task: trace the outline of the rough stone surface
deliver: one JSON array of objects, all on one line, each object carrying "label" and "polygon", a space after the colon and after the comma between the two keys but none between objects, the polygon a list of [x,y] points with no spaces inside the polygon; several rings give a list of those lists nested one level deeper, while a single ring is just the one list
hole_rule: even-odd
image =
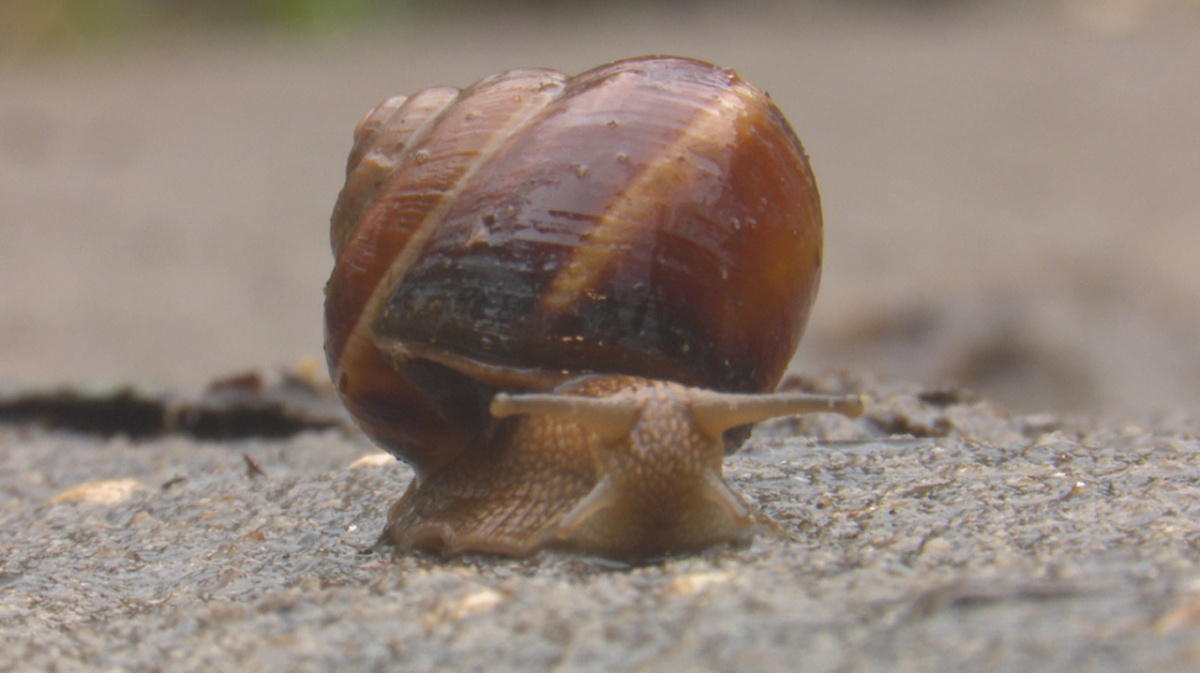
[{"label": "rough stone surface", "polygon": [[804,385],[829,390],[863,389],[875,400],[863,420],[821,416],[768,423],[728,465],[728,477],[754,503],[781,523],[787,538],[759,537],[751,545],[632,567],[551,552],[524,559],[399,557],[372,547],[387,505],[401,493],[411,472],[340,430],[304,433],[287,440],[211,442],[171,436],[134,443],[119,436],[105,440],[14,426],[0,428],[0,670],[330,671],[395,669],[424,671],[677,670],[747,671],[946,670],[1194,670],[1200,662],[1200,421],[1162,418],[1153,424],[1112,425],[1047,416],[1015,416],[971,395],[828,376]]}]

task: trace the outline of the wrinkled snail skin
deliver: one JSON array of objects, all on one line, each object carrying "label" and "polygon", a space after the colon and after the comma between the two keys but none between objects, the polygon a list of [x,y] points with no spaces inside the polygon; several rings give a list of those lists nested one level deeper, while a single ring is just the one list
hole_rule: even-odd
[{"label": "wrinkled snail skin", "polygon": [[[326,287],[326,352],[335,388],[368,436],[417,471],[407,493],[391,510],[383,538],[402,548],[522,555],[545,546],[617,557],[657,555],[747,539],[754,531],[752,511],[721,477],[727,430],[815,404],[853,413],[856,400],[806,399],[765,412],[743,413],[763,400],[714,393],[764,393],[776,387],[798,344],[820,281],[822,230],[817,188],[798,138],[768,97],[727,70],[691,59],[647,57],[612,63],[571,78],[550,70],[514,70],[487,78],[466,89],[436,88],[385,101],[360,122],[330,229],[336,265]],[[732,416],[714,410],[731,404],[742,410]]]}]

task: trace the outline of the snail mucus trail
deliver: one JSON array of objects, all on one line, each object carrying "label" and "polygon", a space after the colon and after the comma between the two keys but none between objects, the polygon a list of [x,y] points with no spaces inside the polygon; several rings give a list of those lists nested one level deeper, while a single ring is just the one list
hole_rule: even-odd
[{"label": "snail mucus trail", "polygon": [[773,393],[794,353],[819,286],[823,226],[817,187],[800,141],[770,98],[729,70],[689,58],[647,57],[611,63],[573,77],[542,69],[508,70],[461,90],[443,86],[384,101],[360,122],[330,229],[336,264],[326,287],[326,351],[332,379],[346,407],[372,441],[413,467],[417,475],[389,515],[382,539],[400,548],[523,555],[542,548],[560,548],[618,558],[643,558],[748,540],[756,528],[754,512],[723,478],[723,458],[738,449],[746,425],[769,417],[815,411],[861,414],[860,398]]}]

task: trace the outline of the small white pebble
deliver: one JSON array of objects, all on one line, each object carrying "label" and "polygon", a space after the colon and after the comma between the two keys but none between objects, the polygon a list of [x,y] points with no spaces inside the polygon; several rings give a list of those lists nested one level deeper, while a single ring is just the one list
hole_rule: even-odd
[{"label": "small white pebble", "polygon": [[359,458],[348,466],[349,469],[354,469],[362,467],[377,467],[389,465],[395,462],[396,459],[388,453],[381,451],[376,451]]},{"label": "small white pebble", "polygon": [[440,606],[427,613],[422,621],[426,628],[431,628],[441,623],[458,621],[467,617],[483,613],[491,610],[503,600],[503,595],[491,588],[485,588],[455,601]]},{"label": "small white pebble", "polygon": [[693,595],[716,585],[726,583],[732,578],[732,574],[728,572],[703,572],[684,575],[673,580],[665,586],[662,592],[664,596],[679,595]]},{"label": "small white pebble", "polygon": [[123,479],[98,481],[81,483],[62,492],[50,500],[48,504],[113,504],[129,498],[135,490],[142,487],[142,483],[133,477]]}]

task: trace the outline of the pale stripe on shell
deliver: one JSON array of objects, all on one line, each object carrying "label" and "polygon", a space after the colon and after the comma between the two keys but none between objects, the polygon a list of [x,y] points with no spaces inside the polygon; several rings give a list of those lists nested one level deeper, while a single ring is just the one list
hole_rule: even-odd
[{"label": "pale stripe on shell", "polygon": [[[694,156],[712,156],[717,153],[707,148],[729,141],[730,116],[735,118],[746,109],[742,88],[731,88],[719,91],[718,100],[711,101],[711,106],[695,106],[695,115],[687,123],[679,137],[644,167],[625,189],[616,195],[594,227],[573,252],[570,259],[549,285],[539,304],[539,310],[547,313],[564,314],[586,297],[588,292],[597,285],[626,245],[636,240],[653,217],[650,211],[664,203],[660,195],[672,193],[674,181],[694,179],[688,170],[695,170],[695,164],[690,161]],[[686,163],[683,171],[671,165],[679,162]]]},{"label": "pale stripe on shell", "polygon": [[[540,111],[560,94],[566,81],[565,75],[552,71],[536,71],[553,81],[553,87],[546,82],[539,86],[526,88],[525,93],[530,98],[523,114],[515,114],[506,127],[493,134],[488,144],[480,148],[476,159],[468,164],[451,187],[443,192],[438,205],[429,211],[396,258],[382,276],[365,304],[347,341],[347,345],[354,343],[373,343],[372,326],[395,287],[419,255],[427,241],[453,206],[455,199],[472,177],[490,158],[509,136],[535,119]],[[436,127],[436,123],[462,96],[461,91],[458,98],[443,108],[440,114],[428,121],[406,146],[406,152],[418,146]],[[348,354],[344,350],[340,359],[344,361]],[[533,74],[535,71],[521,71],[520,74]]]}]

